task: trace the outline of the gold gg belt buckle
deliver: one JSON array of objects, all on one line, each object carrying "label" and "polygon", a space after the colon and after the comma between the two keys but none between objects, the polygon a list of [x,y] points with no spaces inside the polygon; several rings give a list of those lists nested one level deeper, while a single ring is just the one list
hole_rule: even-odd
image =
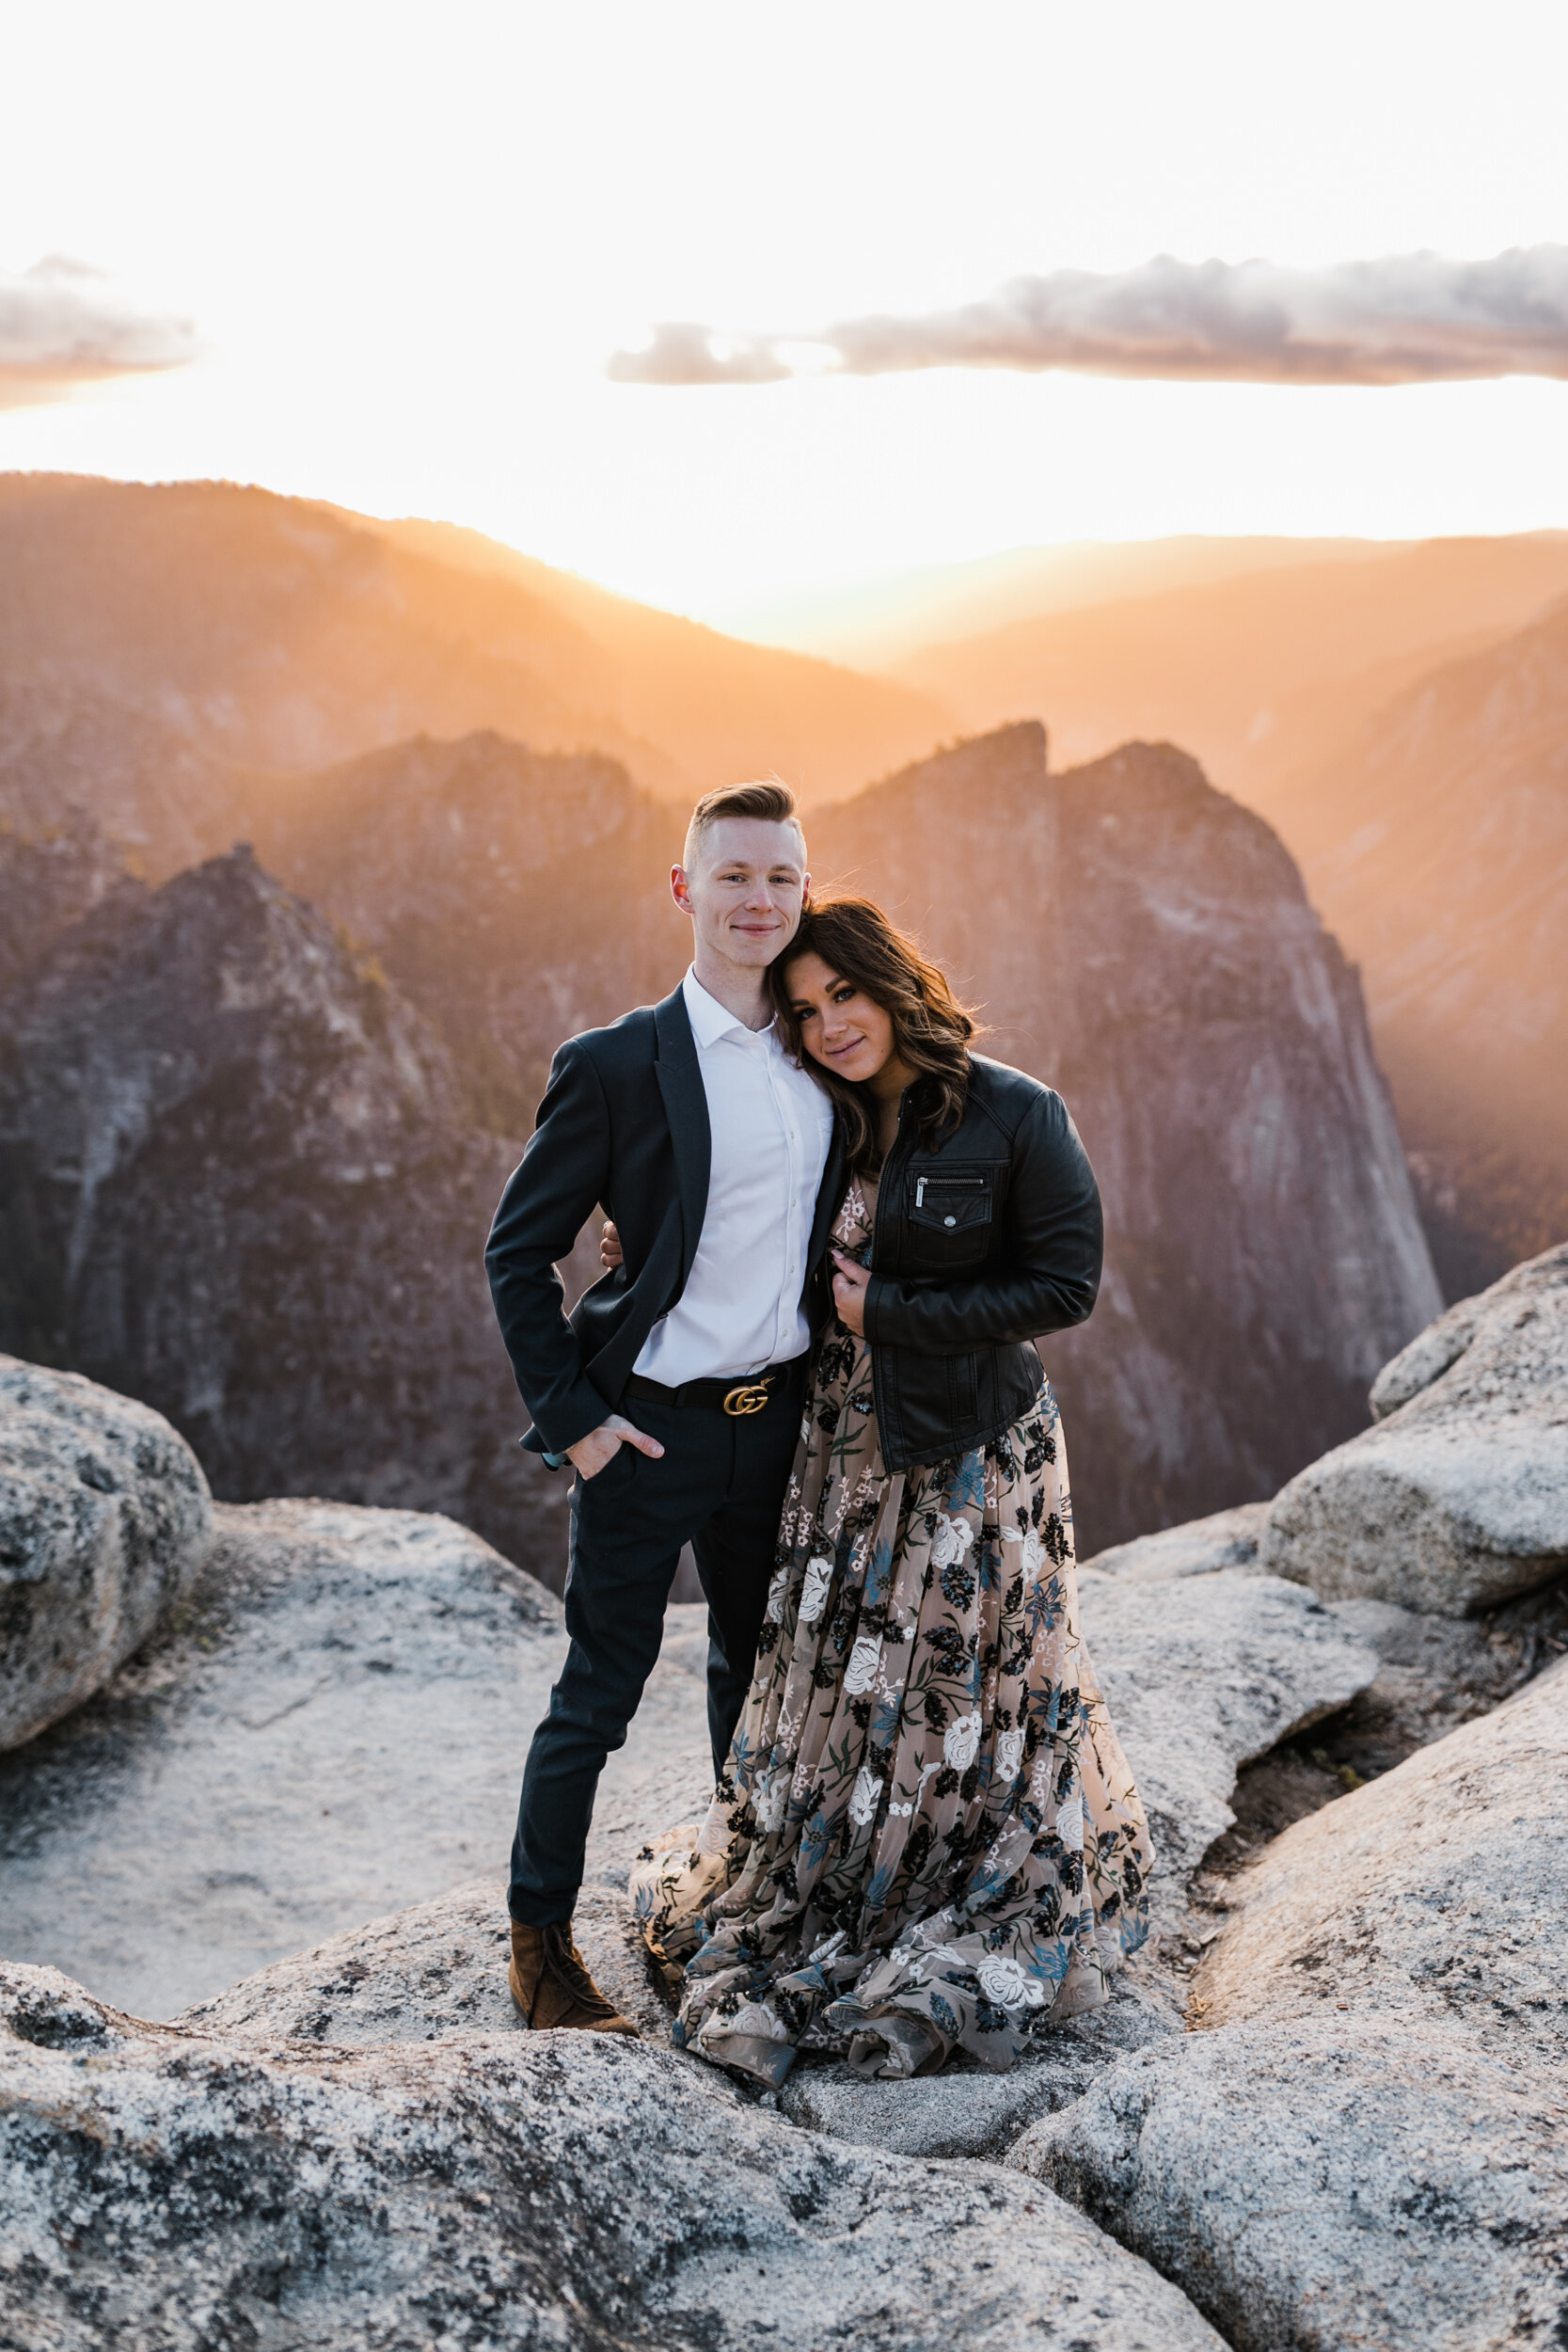
[{"label": "gold gg belt buckle", "polygon": [[756,1382],[739,1385],[729,1391],[722,1399],[722,1409],[731,1417],[743,1417],[752,1415],[763,1409],[768,1401],[769,1378]]}]

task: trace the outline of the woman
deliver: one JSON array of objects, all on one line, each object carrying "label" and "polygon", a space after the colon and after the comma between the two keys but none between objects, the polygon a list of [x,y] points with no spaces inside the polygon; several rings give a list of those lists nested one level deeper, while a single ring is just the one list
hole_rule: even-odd
[{"label": "woman", "polygon": [[834,1232],[833,1315],[815,1365],[754,1676],[724,1774],[699,1832],[678,1830],[639,1857],[630,1883],[648,1943],[678,1988],[677,2043],[776,2086],[800,2048],[842,2047],[858,2072],[890,2077],[933,2071],[956,2046],[1005,2069],[1051,2024],[1104,2001],[1107,1972],[1145,1939],[1150,1849],[1145,1818],[1078,1632],[1070,1510],[1058,1413],[1031,1339],[1087,1314],[1099,1281],[1101,1223],[1093,1175],[1060,1098],[1027,1076],[968,1051],[974,1025],[939,973],[870,901],[845,898],[813,908],[770,980],[784,1038],[834,1097],[853,1171]]}]

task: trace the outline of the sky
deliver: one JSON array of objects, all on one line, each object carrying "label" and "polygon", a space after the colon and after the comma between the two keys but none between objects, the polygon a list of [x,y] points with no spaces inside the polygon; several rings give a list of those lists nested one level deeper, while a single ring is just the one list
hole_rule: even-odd
[{"label": "sky", "polygon": [[[1558,0],[1355,0],[1013,5],[594,6],[460,0],[431,7],[54,2],[7,18],[7,134],[0,145],[0,353],[8,296],[110,312],[131,371],[0,388],[0,468],[247,480],[381,514],[460,520],[629,594],[728,626],[755,627],[802,593],[1026,544],[1198,532],[1394,537],[1568,526],[1568,384],[1561,373],[1369,383],[1147,373],[1141,344],[1117,374],[1053,364],[1063,299],[1086,278],[1096,334],[1121,320],[1156,258],[1220,266],[1227,288],[1291,289],[1338,320],[1369,264],[1430,253],[1449,272],[1523,248],[1568,246],[1560,92],[1568,86],[1568,12]],[[738,339],[809,340],[764,382],[645,382],[636,360],[672,323]],[[966,363],[962,333],[1015,280],[1047,281],[1023,306],[1053,323],[1027,365]],[[828,329],[898,322],[894,366],[857,373]]]}]

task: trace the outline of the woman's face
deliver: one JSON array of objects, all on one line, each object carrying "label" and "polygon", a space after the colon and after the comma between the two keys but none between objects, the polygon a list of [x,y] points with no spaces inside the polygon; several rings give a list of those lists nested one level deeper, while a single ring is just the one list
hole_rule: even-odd
[{"label": "woman's face", "polygon": [[805,1053],[827,1069],[856,1083],[871,1080],[894,1058],[893,1017],[854,983],[839,977],[816,953],[808,951],[789,961],[784,977]]}]

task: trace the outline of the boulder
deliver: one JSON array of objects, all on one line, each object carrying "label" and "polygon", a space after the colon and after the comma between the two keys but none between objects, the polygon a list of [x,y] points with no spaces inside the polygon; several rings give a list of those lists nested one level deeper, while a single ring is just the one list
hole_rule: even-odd
[{"label": "boulder", "polygon": [[1568,1243],[1514,1268],[1490,1290],[1442,1315],[1386,1367],[1371,1392],[1376,1424],[1304,1470],[1284,1487],[1272,1504],[1259,1552],[1262,1565],[1333,1598],[1364,1596],[1459,1617],[1539,1585],[1568,1567]]},{"label": "boulder", "polygon": [[[504,1879],[495,1875],[330,1939],[309,1952],[283,1960],[185,2011],[177,2022],[188,2029],[226,2037],[283,2038],[355,2047],[436,2039],[460,2030],[498,2036],[527,2031],[511,1999],[508,1983],[509,1932]],[[591,1884],[583,1889],[574,1919],[576,1937],[598,1983],[648,2039],[669,2047],[672,2010],[660,1997],[629,1902],[613,1889]],[[721,2085],[728,2079],[705,2063],[693,2068],[695,2079]]]},{"label": "boulder", "polygon": [[1011,2161],[1065,2195],[1187,2293],[1238,2352],[1486,2352],[1561,2343],[1568,2197],[1568,2122],[1560,2084],[1522,2074],[1452,2028],[1330,2011],[1320,2017],[1193,2035],[1137,2054],[1099,2077],[1083,2100],[1032,2126]]},{"label": "boulder", "polygon": [[212,1503],[205,1477],[193,1451],[159,1414],[83,1378],[0,1356],[0,1749],[16,1747],[82,1704],[146,1638],[198,1577],[212,1539]]},{"label": "boulder", "polygon": [[52,1970],[0,1967],[0,2272],[10,2334],[55,2352],[96,2352],[108,2340],[188,2352],[214,2344],[309,2344],[313,2352],[445,2344],[599,2352],[637,2345],[807,2352],[849,2339],[874,2352],[965,2345],[1027,2352],[1219,2352],[1220,2341],[1180,2292],[1047,2190],[1001,2168],[939,2165],[852,2149],[798,2130],[671,2053],[606,2036],[458,2033],[370,2048],[215,2038],[145,2025],[99,2005]]},{"label": "boulder", "polygon": [[1018,2143],[1011,2161],[1066,2193],[1187,2290],[1241,2352],[1335,2352],[1354,2343],[1409,2352],[1470,2352],[1560,2338],[1568,2295],[1568,1972],[1560,1924],[1568,1909],[1568,1661],[1486,1715],[1424,1748],[1377,1781],[1292,1826],[1232,1883],[1234,1916],[1196,1979],[1193,2008],[1204,2028],[1103,2070],[1076,2105],[1037,2122]]},{"label": "boulder", "polygon": [[1222,1569],[1262,1571],[1256,1568],[1259,1537],[1268,1516],[1269,1504],[1254,1502],[1174,1526],[1102,1550],[1082,1564],[1080,1569],[1140,1582],[1155,1582],[1207,1574]]},{"label": "boulder", "polygon": [[1462,2023],[1472,2040],[1523,2058],[1529,2051],[1568,2072],[1568,1946],[1560,1931],[1568,1915],[1568,1661],[1562,1661],[1496,1709],[1420,1750],[1382,1777],[1292,1827],[1231,1884],[1232,1919],[1200,1973],[1195,1990],[1212,2025],[1318,2014],[1326,2003],[1438,2025]]},{"label": "boulder", "polygon": [[[88,1707],[0,1768],[0,1916],[8,1957],[58,1967],[118,2005],[165,2018],[275,1962],[389,1912],[505,1870],[524,1756],[566,1646],[558,1601],[468,1531],[435,1515],[289,1500],[249,1506],[214,1505],[215,1540],[208,1565],[175,1624]],[[702,1803],[709,1772],[700,1656],[691,1609],[671,1612],[672,1662],[657,1668],[630,1740],[606,1772],[589,1867],[595,1883],[621,1882],[638,1844]]]},{"label": "boulder", "polygon": [[1157,1851],[1151,1903],[1156,1925],[1168,1927],[1180,1916],[1189,1881],[1209,1847],[1235,1819],[1229,1802],[1241,1766],[1347,1703],[1377,1674],[1378,1659],[1319,1601],[1277,1578],[1224,1570],[1168,1581],[1143,1582],[1084,1572],[1080,1580],[1084,1629],[1109,1708],[1148,1809]]}]

